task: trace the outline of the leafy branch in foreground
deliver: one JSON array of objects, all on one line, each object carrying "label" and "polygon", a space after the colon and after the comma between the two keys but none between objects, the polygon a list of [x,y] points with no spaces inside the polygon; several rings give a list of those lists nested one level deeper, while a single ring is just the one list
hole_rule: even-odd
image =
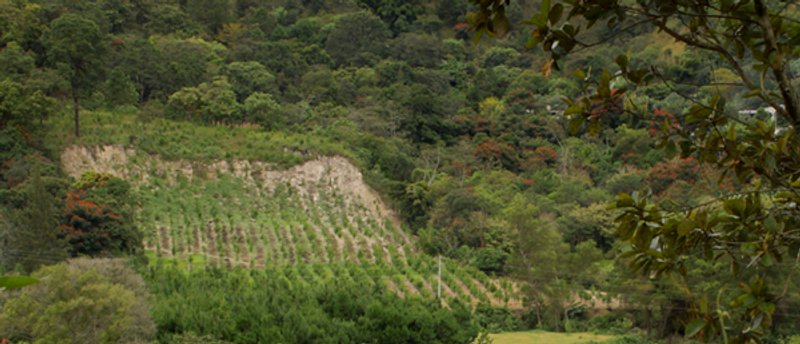
[{"label": "leafy branch in foreground", "polygon": [[[731,289],[738,292],[728,295],[689,295],[693,305],[690,318],[684,319],[686,336],[706,341],[743,342],[757,340],[768,331],[774,315],[786,299],[788,290],[796,283],[800,245],[800,141],[795,130],[800,123],[800,99],[788,65],[799,57],[800,26],[798,5],[792,2],[738,1],[595,0],[552,2],[544,0],[539,11],[524,23],[533,27],[528,47],[539,45],[551,56],[542,70],[548,75],[568,55],[595,44],[585,40],[582,34],[600,21],[620,37],[632,26],[647,25],[690,48],[714,57],[736,77],[734,84],[774,116],[770,118],[744,118],[728,105],[728,97],[720,92],[707,97],[691,98],[693,105],[678,118],[678,123],[660,123],[659,146],[672,156],[693,157],[718,169],[722,178],[735,176],[742,187],[753,191],[744,195],[722,198],[688,210],[668,210],[646,196],[620,194],[613,207],[624,212],[617,219],[617,235],[630,246],[625,254],[636,270],[654,278],[666,274],[687,275],[686,263],[692,259],[716,260],[730,263]],[[671,89],[677,81],[667,79],[654,66],[634,67],[625,54],[616,57],[617,68],[596,73],[576,71],[575,75],[584,81],[584,94],[576,99],[565,99],[571,131],[598,132],[604,122],[624,111],[625,96],[642,86],[659,83]],[[470,17],[474,29],[499,35],[506,34],[509,24],[504,12],[510,1],[474,1],[481,9]]]}]

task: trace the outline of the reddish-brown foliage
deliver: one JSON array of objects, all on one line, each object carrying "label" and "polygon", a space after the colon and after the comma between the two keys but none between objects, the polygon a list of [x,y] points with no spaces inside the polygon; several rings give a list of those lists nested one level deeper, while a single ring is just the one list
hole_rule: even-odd
[{"label": "reddish-brown foliage", "polygon": [[122,218],[107,207],[98,204],[86,199],[86,193],[83,189],[68,193],[62,217],[62,221],[59,227],[61,231],[60,235],[68,241],[72,247],[73,254],[95,254],[104,250],[112,241],[110,230],[121,223]]},{"label": "reddish-brown foliage", "polygon": [[667,189],[673,183],[679,180],[689,182],[696,182],[704,172],[704,168],[697,160],[692,157],[681,159],[675,159],[668,161],[659,163],[652,167],[648,175],[647,180],[652,190],[656,193],[660,193]]},{"label": "reddish-brown foliage", "polygon": [[670,131],[680,129],[680,123],[675,115],[662,109],[659,108],[653,111],[653,118],[649,125],[648,132],[652,138],[653,137],[657,136],[660,131],[665,128]]},{"label": "reddish-brown foliage", "polygon": [[474,155],[481,160],[487,162],[493,162],[500,161],[505,158],[509,158],[514,155],[515,149],[506,143],[498,142],[492,139],[487,139],[487,140],[479,144],[476,148]]}]

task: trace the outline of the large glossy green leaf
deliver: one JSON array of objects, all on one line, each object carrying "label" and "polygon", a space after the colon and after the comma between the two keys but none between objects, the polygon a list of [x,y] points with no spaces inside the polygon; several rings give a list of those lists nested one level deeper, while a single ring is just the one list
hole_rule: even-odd
[{"label": "large glossy green leaf", "polygon": [[679,224],[677,229],[680,236],[684,236],[691,232],[695,227],[695,226],[694,222],[690,219],[686,219],[682,221]]},{"label": "large glossy green leaf", "polygon": [[696,336],[706,325],[706,321],[703,319],[696,319],[688,324],[686,328],[685,335],[687,338],[691,338]]}]

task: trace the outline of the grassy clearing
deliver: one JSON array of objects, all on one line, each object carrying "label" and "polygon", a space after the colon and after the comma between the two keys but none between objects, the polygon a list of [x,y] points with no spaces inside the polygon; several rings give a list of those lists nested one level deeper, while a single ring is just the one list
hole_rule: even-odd
[{"label": "grassy clearing", "polygon": [[132,108],[127,111],[82,111],[81,116],[81,138],[76,138],[73,133],[73,123],[69,116],[54,116],[50,121],[51,128],[47,143],[54,152],[72,145],[97,146],[110,144],[133,145],[139,150],[152,154],[157,154],[168,160],[182,159],[207,162],[217,160],[236,159],[253,161],[257,160],[273,163],[281,167],[290,167],[319,156],[330,155],[340,155],[351,157],[345,146],[318,132],[299,133],[281,132],[277,131],[269,132],[253,127],[209,126],[183,121],[175,121],[161,118],[157,118],[146,121],[139,120],[138,110]]},{"label": "grassy clearing", "polygon": [[574,344],[601,343],[614,338],[612,335],[605,335],[582,332],[580,333],[563,333],[540,331],[511,332],[495,334],[490,335],[495,344],[524,344],[529,343],[534,344]]}]

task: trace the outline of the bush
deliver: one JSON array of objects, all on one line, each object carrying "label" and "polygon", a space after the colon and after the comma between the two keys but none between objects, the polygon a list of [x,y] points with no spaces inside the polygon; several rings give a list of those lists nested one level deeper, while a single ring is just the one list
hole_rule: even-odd
[{"label": "bush", "polygon": [[189,333],[175,334],[168,336],[166,342],[174,344],[195,344],[199,343],[208,344],[227,344],[231,342],[219,340],[211,336],[201,336],[197,335],[192,332],[187,332]]},{"label": "bush", "polygon": [[656,340],[651,339],[642,334],[628,334],[623,336],[614,338],[608,341],[602,342],[605,344],[659,344],[660,342]]},{"label": "bush", "polygon": [[523,329],[523,322],[506,308],[501,308],[493,307],[485,303],[479,303],[475,310],[475,319],[481,328],[489,332],[493,333],[509,331],[514,331]]},{"label": "bush", "polygon": [[505,270],[505,265],[509,257],[509,254],[503,250],[491,247],[484,247],[476,250],[472,260],[475,267],[487,273],[501,273]]},{"label": "bush", "polygon": [[633,327],[633,320],[624,314],[609,313],[592,317],[586,323],[587,330],[604,333],[621,334],[629,333]]}]

